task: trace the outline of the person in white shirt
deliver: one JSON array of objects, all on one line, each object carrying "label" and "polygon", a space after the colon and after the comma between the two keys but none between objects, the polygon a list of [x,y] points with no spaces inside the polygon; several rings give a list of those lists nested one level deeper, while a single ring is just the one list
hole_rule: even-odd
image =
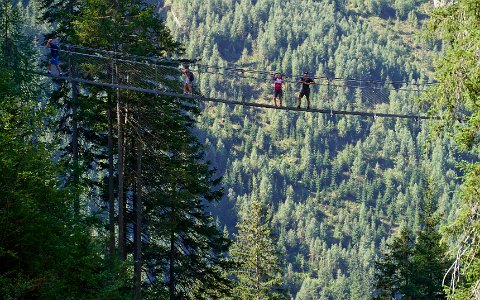
[{"label": "person in white shirt", "polygon": [[273,79],[274,81],[274,103],[275,107],[279,107],[277,105],[277,96],[279,99],[280,107],[282,107],[283,91],[282,87],[283,81],[284,83],[283,76],[280,74],[275,74]]}]

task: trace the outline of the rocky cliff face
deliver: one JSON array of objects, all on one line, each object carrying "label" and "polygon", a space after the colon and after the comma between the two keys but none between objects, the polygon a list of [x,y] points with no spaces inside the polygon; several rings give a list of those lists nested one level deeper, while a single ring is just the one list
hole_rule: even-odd
[{"label": "rocky cliff face", "polygon": [[433,0],[433,3],[434,7],[439,7],[451,4],[455,1],[453,0]]}]

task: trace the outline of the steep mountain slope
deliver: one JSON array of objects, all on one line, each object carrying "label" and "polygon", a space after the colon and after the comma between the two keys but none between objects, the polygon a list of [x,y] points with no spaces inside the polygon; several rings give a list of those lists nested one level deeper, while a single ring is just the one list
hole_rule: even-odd
[{"label": "steep mountain slope", "polygon": [[[432,182],[439,211],[443,213],[446,220],[454,215],[458,196],[457,189],[456,150],[448,140],[430,145],[428,123],[409,120],[336,116],[268,110],[264,111],[221,105],[206,105],[198,135],[207,147],[207,156],[218,169],[218,175],[224,177],[225,197],[214,212],[221,223],[234,233],[238,214],[246,213],[244,206],[256,197],[271,207],[273,217],[271,222],[278,239],[278,246],[285,254],[286,283],[294,299],[368,299],[372,298],[373,262],[388,238],[402,222],[415,229],[420,221],[426,182]],[[426,3],[413,0],[328,1],[220,0],[177,0],[165,2],[167,21],[175,36],[185,44],[188,57],[201,60],[202,64],[213,66],[239,66],[252,69],[276,71],[294,75],[288,79],[285,101],[294,106],[296,90],[295,75],[307,70],[322,78],[341,78],[346,87],[330,89],[322,85],[313,89],[312,106],[375,111],[408,112],[415,108],[410,99],[418,93],[407,89],[418,87],[412,83],[430,81],[431,62],[436,55],[435,46],[423,43],[418,34]],[[271,103],[272,94],[270,77],[261,74],[247,79],[220,69],[207,76],[198,76],[197,86],[203,94]],[[381,83],[384,93],[381,98],[349,84],[351,78]]]}]

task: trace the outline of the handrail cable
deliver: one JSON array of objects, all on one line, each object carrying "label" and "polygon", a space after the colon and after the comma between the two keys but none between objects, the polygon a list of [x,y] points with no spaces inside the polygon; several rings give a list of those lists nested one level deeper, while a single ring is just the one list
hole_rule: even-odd
[{"label": "handrail cable", "polygon": [[[71,48],[76,49],[87,50],[93,52],[98,52],[117,56],[130,57],[136,59],[148,60],[153,62],[180,63],[191,61],[187,59],[183,60],[173,60],[169,58],[162,58],[147,56],[143,56],[120,52],[116,52],[107,50],[69,44],[64,44],[67,49]],[[245,68],[241,66],[226,67],[196,63],[193,59],[191,65],[197,66],[197,68],[206,68],[208,74],[208,69],[225,70],[246,73],[254,73],[267,75],[282,74],[287,78],[299,78],[303,75],[287,74],[275,71],[252,69]],[[384,81],[380,80],[358,79],[336,77],[332,78],[325,76],[313,76],[312,79],[318,79],[333,80],[349,82],[356,82],[360,83],[362,82],[375,84],[379,84],[381,83],[386,85],[405,84],[411,86],[426,86],[439,84],[436,82],[412,83],[407,81]],[[248,77],[252,79],[268,79],[264,77]],[[59,49],[59,51],[68,52],[65,50]],[[75,52],[84,55],[89,55],[79,52]]]},{"label": "handrail cable", "polygon": [[[133,63],[137,65],[142,65],[151,67],[153,64],[147,62],[127,60],[125,59],[113,58],[96,54],[90,54],[68,50],[58,50],[64,53],[69,54],[79,55],[92,58],[113,59],[118,62]],[[315,85],[326,86],[338,87],[361,88],[366,88],[365,86],[359,85],[352,85],[329,83],[331,81],[326,77],[311,77],[314,79],[322,79],[327,81],[327,83],[316,82]],[[367,82],[372,85],[368,87],[373,90],[380,89],[407,91],[417,91],[419,90],[404,88],[398,88],[398,89],[387,87],[380,87],[379,82],[371,81],[362,81],[358,80],[353,82]],[[245,76],[244,75],[240,78],[245,79],[269,80],[270,78],[265,77]],[[217,72],[213,72],[206,70],[201,73],[205,73],[213,75],[232,75],[225,73]],[[165,69],[178,70],[178,67],[169,65],[162,64],[161,67]],[[298,81],[294,80],[284,80],[285,83],[299,83]],[[110,51],[100,50],[105,53],[114,54],[114,51]],[[233,70],[238,71],[241,69],[230,69]],[[175,61],[168,61],[169,63],[173,63]],[[224,68],[224,70],[229,70],[229,68]],[[342,79],[333,79],[336,80],[344,80]],[[410,84],[413,85],[418,85],[416,84]],[[164,60],[163,62],[168,62]],[[160,62],[161,60],[157,61]]]},{"label": "handrail cable", "polygon": [[430,119],[439,120],[441,117],[423,115],[401,114],[356,111],[350,111],[326,109],[309,108],[311,109],[283,106],[285,107],[279,107],[269,104],[257,103],[234,100],[230,100],[218,98],[206,97],[198,95],[187,94],[183,94],[176,92],[163,91],[136,87],[125,85],[100,82],[80,78],[76,78],[65,76],[61,76],[32,71],[26,71],[39,75],[67,81],[74,81],[93,85],[135,91],[160,96],[165,96],[197,100],[205,102],[223,103],[231,105],[240,105],[248,107],[263,108],[288,111],[294,111],[315,113],[335,115],[349,115],[371,117],[398,118],[420,120]]}]

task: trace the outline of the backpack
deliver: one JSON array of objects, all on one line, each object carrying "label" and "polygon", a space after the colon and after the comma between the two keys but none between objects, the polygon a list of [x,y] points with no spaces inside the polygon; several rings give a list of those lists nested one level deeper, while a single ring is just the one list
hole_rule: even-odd
[{"label": "backpack", "polygon": [[193,82],[194,81],[194,77],[193,72],[189,72],[188,77],[190,82]]}]

